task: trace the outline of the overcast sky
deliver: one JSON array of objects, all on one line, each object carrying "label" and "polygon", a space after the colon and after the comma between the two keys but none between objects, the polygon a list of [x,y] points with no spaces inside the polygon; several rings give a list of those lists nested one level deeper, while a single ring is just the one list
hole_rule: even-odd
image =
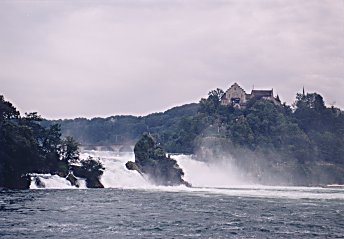
[{"label": "overcast sky", "polygon": [[324,96],[326,104],[344,108],[344,0],[279,1],[206,0],[136,0],[91,1],[81,0],[30,1],[0,0],[0,92],[23,112],[38,111],[44,118],[59,118],[90,117],[124,114],[142,115],[166,110],[170,107],[198,101],[212,89],[221,88],[225,90],[236,81],[249,93],[254,85],[254,89],[271,89],[289,104],[293,102],[297,92],[301,92],[303,85],[308,92],[317,92]]}]

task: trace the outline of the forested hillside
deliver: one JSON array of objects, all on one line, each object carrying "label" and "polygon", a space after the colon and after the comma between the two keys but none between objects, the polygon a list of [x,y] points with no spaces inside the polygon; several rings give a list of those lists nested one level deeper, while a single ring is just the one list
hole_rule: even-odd
[{"label": "forested hillside", "polygon": [[106,118],[95,118],[91,119],[79,118],[72,120],[65,120],[45,121],[42,125],[60,124],[63,136],[72,136],[81,144],[90,145],[134,144],[144,132],[149,132],[171,153],[193,153],[199,149],[202,139],[212,137],[224,139],[233,145],[242,147],[252,150],[262,150],[273,149],[284,155],[295,158],[300,161],[318,159],[335,162],[344,162],[344,112],[334,107],[326,107],[322,97],[318,93],[298,94],[293,107],[286,104],[276,104],[271,101],[262,99],[253,99],[248,102],[246,109],[238,109],[231,106],[224,106],[219,103],[223,90],[218,89],[210,92],[207,99],[201,99],[200,104],[190,104],[170,109],[163,113],[155,113],[144,117],[126,116],[113,116]]},{"label": "forested hillside", "polygon": [[334,107],[326,107],[322,96],[316,93],[297,94],[295,103],[292,107],[288,105],[276,103],[265,99],[250,99],[245,109],[237,109],[230,106],[221,106],[220,101],[223,91],[218,89],[209,93],[209,98],[201,100],[198,114],[192,118],[192,125],[186,128],[204,129],[193,139],[193,151],[204,160],[212,160],[223,157],[231,157],[239,167],[243,169],[253,177],[266,184],[273,184],[277,182],[296,185],[314,185],[334,183],[344,183],[344,112]]},{"label": "forested hillside", "polygon": [[279,183],[315,185],[326,183],[344,183],[344,112],[337,108],[326,106],[322,96],[316,93],[297,94],[295,102],[292,106],[278,103],[262,98],[254,98],[248,101],[245,108],[235,108],[230,105],[221,105],[220,100],[224,92],[220,89],[210,91],[207,99],[201,99],[198,104],[192,104],[176,107],[163,113],[156,113],[144,117],[124,116],[115,116],[107,118],[81,119],[52,121],[61,124],[63,135],[74,137],[83,144],[105,145],[110,144],[134,144],[143,132],[149,132],[169,153],[185,153],[196,154],[200,160],[213,161],[222,158],[232,158],[239,167],[250,173],[248,176],[255,178],[264,183],[282,181]]},{"label": "forested hillside", "polygon": [[[128,116],[113,116],[106,118],[96,118],[90,119],[82,118],[78,118],[71,120],[63,120],[45,121],[42,123],[46,126],[53,124],[60,124],[63,136],[73,136],[77,141],[83,145],[98,145],[129,144],[134,145],[144,132],[150,132],[151,134],[158,135],[165,142],[170,142],[170,148],[177,152],[183,150],[177,146],[174,146],[173,142],[178,140],[172,138],[176,131],[178,131],[186,118],[195,116],[197,114],[199,106],[195,103],[173,108],[162,113],[154,113],[144,117]],[[191,149],[188,145],[187,150],[190,151]]]},{"label": "forested hillside", "polygon": [[221,106],[219,102],[222,90],[210,92],[208,99],[201,100],[199,113],[196,117],[201,118],[204,125],[208,125],[208,130],[207,134],[226,139],[234,145],[246,148],[252,150],[274,150],[285,156],[292,157],[301,162],[312,160],[321,160],[344,163],[344,114],[340,109],[332,107],[326,107],[322,97],[318,93],[298,94],[293,108],[285,104],[276,104],[269,100],[261,99],[253,99],[249,101],[245,109],[236,109],[230,106]]}]

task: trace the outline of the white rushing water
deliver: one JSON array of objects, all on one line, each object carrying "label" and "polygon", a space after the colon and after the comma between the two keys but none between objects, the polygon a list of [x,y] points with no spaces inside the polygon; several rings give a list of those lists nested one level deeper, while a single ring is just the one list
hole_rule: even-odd
[{"label": "white rushing water", "polygon": [[[65,178],[61,177],[57,175],[45,174],[32,174],[31,176],[31,180],[30,189],[42,189],[42,187],[39,187],[35,182],[35,178],[39,179],[42,185],[44,185],[44,188],[49,189],[70,189],[77,188],[77,187],[71,185],[71,183]],[[79,187],[78,188],[83,189],[81,188],[85,189],[86,185],[85,180],[78,178],[79,183]]]},{"label": "white rushing water", "polygon": [[[175,155],[171,157],[176,159],[179,165],[183,170],[185,174],[183,178],[194,186],[191,189],[184,186],[171,187],[157,186],[153,185],[146,179],[136,171],[126,170],[125,163],[129,161],[134,161],[134,154],[132,153],[118,155],[116,152],[108,151],[84,151],[81,155],[81,159],[85,159],[89,156],[99,158],[105,169],[103,174],[100,180],[105,188],[115,188],[136,189],[153,190],[175,192],[188,192],[203,196],[220,194],[222,195],[250,197],[273,198],[302,199],[308,198],[313,199],[337,199],[344,200],[344,189],[340,188],[300,187],[262,186],[246,182],[239,170],[231,165],[230,161],[223,161],[212,164],[198,161],[187,155]],[[37,189],[35,182],[34,177],[38,177],[45,187],[51,189],[74,189],[77,187],[71,185],[69,181],[56,175],[45,174],[47,175],[33,175],[30,189]],[[79,179],[80,188],[86,188],[84,180]]]},{"label": "white rushing water", "polygon": [[144,188],[151,187],[153,186],[136,171],[131,171],[126,168],[125,164],[129,161],[135,161],[134,154],[132,153],[123,154],[119,155],[114,152],[110,151],[95,151],[86,151],[81,154],[81,158],[85,159],[89,156],[96,158],[99,158],[105,169],[104,173],[101,177],[101,182],[105,188]]},{"label": "white rushing water", "polygon": [[234,166],[229,159],[227,161],[223,160],[215,163],[208,163],[199,161],[194,159],[189,155],[174,155],[173,158],[177,160],[179,166],[183,169],[184,173],[184,179],[189,182],[195,187],[219,187],[223,188],[237,186],[246,186],[251,184],[244,178],[239,169]]}]

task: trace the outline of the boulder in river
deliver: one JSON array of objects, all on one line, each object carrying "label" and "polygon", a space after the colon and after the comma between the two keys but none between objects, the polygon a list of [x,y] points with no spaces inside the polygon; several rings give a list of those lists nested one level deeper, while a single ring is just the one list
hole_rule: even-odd
[{"label": "boulder in river", "polygon": [[127,169],[132,170],[137,170],[140,174],[145,175],[155,184],[158,185],[168,186],[185,185],[189,187],[192,185],[184,180],[183,179],[184,173],[177,163],[177,161],[169,157],[166,157],[166,153],[162,147],[158,145],[150,134],[144,133],[141,138],[136,144],[134,149],[135,157],[135,162],[128,161],[126,164]]},{"label": "boulder in river", "polygon": [[66,179],[71,183],[71,185],[76,187],[79,188],[80,186],[78,179],[74,176],[73,172],[71,172],[67,175]]},{"label": "boulder in river", "polygon": [[81,165],[72,165],[71,168],[73,172],[73,173],[76,177],[85,178],[86,180],[86,184],[87,188],[104,188],[104,187],[100,181],[100,178],[103,173],[104,169],[102,165],[99,160],[96,160],[91,157],[81,161]]}]

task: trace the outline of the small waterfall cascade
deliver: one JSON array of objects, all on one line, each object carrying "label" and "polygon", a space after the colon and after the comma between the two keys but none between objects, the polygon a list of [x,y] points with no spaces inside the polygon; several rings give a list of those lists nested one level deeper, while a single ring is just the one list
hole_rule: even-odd
[{"label": "small waterfall cascade", "polygon": [[44,188],[49,189],[75,189],[79,188],[80,189],[84,189],[86,188],[86,184],[85,180],[80,178],[78,179],[79,185],[79,187],[73,186],[71,184],[66,178],[61,177],[57,175],[45,174],[32,174],[30,175],[31,179],[30,189],[40,189]]}]

